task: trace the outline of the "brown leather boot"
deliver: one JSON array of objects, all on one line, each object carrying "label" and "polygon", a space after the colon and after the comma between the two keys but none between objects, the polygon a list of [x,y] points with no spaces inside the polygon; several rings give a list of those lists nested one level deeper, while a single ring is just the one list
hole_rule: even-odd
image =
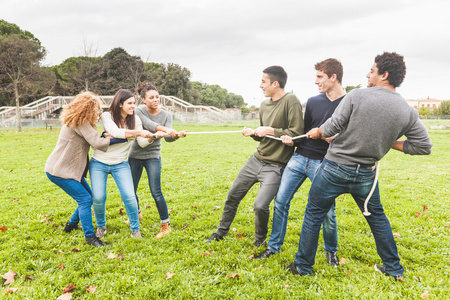
[{"label": "brown leather boot", "polygon": [[160,231],[155,237],[156,239],[160,239],[164,236],[169,234],[171,232],[170,223],[161,223],[161,226]]}]

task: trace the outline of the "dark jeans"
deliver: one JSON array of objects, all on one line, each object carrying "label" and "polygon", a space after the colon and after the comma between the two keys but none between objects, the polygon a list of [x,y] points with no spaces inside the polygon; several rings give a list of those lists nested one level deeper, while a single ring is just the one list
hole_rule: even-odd
[{"label": "dark jeans", "polygon": [[77,225],[81,220],[81,223],[85,237],[91,237],[95,235],[94,230],[91,211],[92,204],[93,202],[92,197],[92,193],[88,183],[83,177],[80,182],[72,179],[66,179],[54,176],[46,172],[48,179],[62,189],[77,202],[78,205],[69,222],[72,225]]},{"label": "dark jeans", "polygon": [[224,207],[223,214],[217,232],[221,236],[225,236],[228,232],[237,212],[240,202],[255,183],[260,182],[260,187],[254,202],[255,220],[255,237],[257,241],[266,239],[268,231],[268,224],[270,213],[269,205],[275,196],[279,186],[283,170],[283,166],[265,163],[261,161],[252,155],[241,169],[228,194]]},{"label": "dark jeans", "polygon": [[[360,166],[352,167],[330,161],[325,159],[322,163],[317,172],[311,187],[301,232],[298,251],[295,258],[295,265],[300,273],[304,275],[312,273],[312,267],[315,262],[315,256],[317,249],[320,228],[325,216],[332,206],[337,196],[346,193],[350,193],[361,211],[364,212],[364,202],[372,187],[375,177],[375,171],[370,167],[362,167]],[[381,257],[386,272],[390,275],[396,277],[403,274],[404,270],[400,263],[397,248],[389,221],[386,216],[380,201],[380,196],[377,182],[375,190],[368,203],[368,210],[372,215],[365,217],[369,225],[374,236],[378,255]]]},{"label": "dark jeans", "polygon": [[[280,252],[284,242],[288,220],[290,204],[296,192],[308,177],[312,182],[320,164],[320,160],[311,159],[296,153],[294,153],[284,170],[279,188],[275,200],[271,235],[268,244],[269,249],[273,252]],[[323,231],[324,247],[327,252],[336,252],[338,249],[338,238],[336,217],[334,203],[326,216],[323,223]]]},{"label": "dark jeans", "polygon": [[[133,179],[134,188],[134,192],[136,193],[142,173],[144,167],[147,173],[149,187],[153,198],[154,198],[159,215],[162,223],[169,223],[169,215],[166,201],[162,193],[161,186],[161,158],[154,158],[143,160],[139,159],[135,159],[130,157],[128,161],[130,166]],[[139,200],[137,194],[136,194],[136,198],[139,211],[140,212]]]}]

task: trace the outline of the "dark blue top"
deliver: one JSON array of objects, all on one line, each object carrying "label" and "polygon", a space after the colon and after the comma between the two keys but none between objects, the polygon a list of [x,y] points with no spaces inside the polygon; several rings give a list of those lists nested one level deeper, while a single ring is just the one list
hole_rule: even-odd
[{"label": "dark blue top", "polygon": [[[313,128],[320,127],[327,119],[331,117],[336,108],[344,97],[344,96],[333,101],[330,101],[326,95],[326,93],[322,93],[307,100],[304,117],[304,132],[307,132]],[[323,160],[329,146],[329,143],[321,139],[316,140],[305,138],[297,147],[296,153],[311,159]]]}]

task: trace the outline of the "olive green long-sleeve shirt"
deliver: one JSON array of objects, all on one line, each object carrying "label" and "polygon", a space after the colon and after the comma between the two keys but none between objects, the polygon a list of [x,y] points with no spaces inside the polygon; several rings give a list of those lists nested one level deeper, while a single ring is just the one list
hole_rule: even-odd
[{"label": "olive green long-sleeve shirt", "polygon": [[[279,137],[283,135],[288,135],[292,137],[303,135],[304,127],[301,104],[297,97],[291,93],[287,93],[283,97],[276,101],[269,99],[262,102],[260,109],[260,125],[274,128],[274,136]],[[262,137],[251,136],[256,140],[261,142],[253,156],[264,162],[272,164],[276,164],[285,166],[294,152],[294,147],[287,146],[280,141],[266,137]]]}]

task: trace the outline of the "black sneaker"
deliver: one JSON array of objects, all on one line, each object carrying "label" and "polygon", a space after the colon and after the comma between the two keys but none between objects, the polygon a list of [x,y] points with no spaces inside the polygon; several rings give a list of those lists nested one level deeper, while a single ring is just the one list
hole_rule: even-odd
[{"label": "black sneaker", "polygon": [[294,262],[289,265],[284,267],[285,269],[290,271],[293,275],[301,275],[298,271],[296,267]]},{"label": "black sneaker", "polygon": [[80,226],[76,225],[73,225],[67,222],[65,225],[64,229],[62,230],[65,232],[69,233],[73,230],[81,229]]},{"label": "black sneaker", "polygon": [[264,259],[268,258],[272,256],[277,253],[271,251],[268,247],[267,249],[263,250],[265,251],[263,252],[259,255],[254,258],[256,259]]},{"label": "black sneaker", "polygon": [[260,239],[262,240],[255,240],[253,243],[254,246],[259,247],[264,246],[266,247],[267,245],[265,239]]},{"label": "black sneaker", "polygon": [[103,247],[108,245],[106,244],[102,241],[96,236],[92,236],[94,237],[86,237],[86,243],[87,245],[91,245],[95,247]]},{"label": "black sneaker", "polygon": [[339,260],[337,255],[336,253],[338,252],[328,252],[327,250],[326,255],[328,265],[336,267],[340,266],[339,265]]},{"label": "black sneaker", "polygon": [[219,241],[223,239],[223,236],[218,235],[217,233],[213,233],[210,237],[205,240],[205,243],[211,243],[213,241]]},{"label": "black sneaker", "polygon": [[382,274],[387,275],[385,276],[390,276],[394,277],[396,281],[402,281],[403,279],[401,275],[400,275],[396,277],[391,275],[387,273],[382,265],[375,264],[374,267],[374,269]]}]

